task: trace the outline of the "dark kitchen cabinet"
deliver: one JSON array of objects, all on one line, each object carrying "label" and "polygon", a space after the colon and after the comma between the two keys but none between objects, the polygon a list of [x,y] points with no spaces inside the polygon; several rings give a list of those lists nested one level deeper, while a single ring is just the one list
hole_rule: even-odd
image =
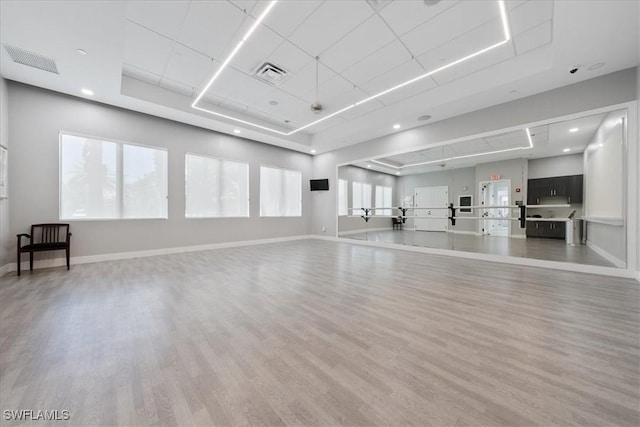
[{"label": "dark kitchen cabinet", "polygon": [[528,180],[527,195],[527,204],[532,205],[538,205],[542,203],[542,199],[554,197],[562,197],[567,199],[567,203],[582,203],[582,187],[583,175],[576,175],[574,176],[569,176],[534,179]]},{"label": "dark kitchen cabinet", "polygon": [[560,221],[527,221],[526,236],[529,237],[551,238],[560,239],[565,239],[566,231],[566,222]]}]

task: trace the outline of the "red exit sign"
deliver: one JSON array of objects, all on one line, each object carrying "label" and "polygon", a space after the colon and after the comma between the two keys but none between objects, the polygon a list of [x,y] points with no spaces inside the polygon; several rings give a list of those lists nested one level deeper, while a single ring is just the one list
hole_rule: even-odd
[{"label": "red exit sign", "polygon": [[498,180],[502,177],[498,174],[495,174],[491,175],[491,180]]}]

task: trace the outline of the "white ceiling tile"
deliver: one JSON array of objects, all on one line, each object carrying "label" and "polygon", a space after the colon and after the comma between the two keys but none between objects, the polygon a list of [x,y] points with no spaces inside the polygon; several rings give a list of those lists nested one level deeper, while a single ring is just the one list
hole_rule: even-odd
[{"label": "white ceiling tile", "polygon": [[175,43],[169,39],[128,20],[125,25],[124,63],[129,64],[141,69],[155,74],[162,75]]},{"label": "white ceiling tile", "polygon": [[517,35],[514,39],[517,54],[520,55],[547,44],[551,43],[552,39],[552,21],[547,21],[541,24]]},{"label": "white ceiling tile", "polygon": [[426,77],[411,84],[377,98],[381,102],[386,105],[390,105],[398,102],[403,101],[418,95],[426,91],[436,88],[439,85],[430,77]]},{"label": "white ceiling tile", "polygon": [[263,23],[285,38],[289,37],[294,30],[323,2],[320,0],[305,0],[303,1],[282,1],[276,4],[264,20]]},{"label": "white ceiling tile", "polygon": [[304,130],[304,131],[312,134],[321,132],[328,129],[333,127],[338,126],[346,122],[344,119],[338,116],[335,116],[330,118],[312,126]]},{"label": "white ceiling tile", "polygon": [[178,39],[182,43],[213,58],[222,62],[233,47],[230,44],[236,33],[245,20],[245,15],[233,5],[225,1],[214,1],[210,2],[194,1],[191,5]]},{"label": "white ceiling tile", "polygon": [[398,0],[392,2],[379,13],[394,31],[397,35],[402,35],[406,33],[421,24],[433,18],[456,4],[458,1],[441,1],[435,5],[431,6],[426,6],[423,1],[409,0]]},{"label": "white ceiling tile", "polygon": [[403,36],[401,38],[410,51],[416,56],[420,55],[453,39],[495,18],[499,18],[500,15],[497,1],[476,0],[472,1],[465,1],[457,3],[452,7]]},{"label": "white ceiling tile", "polygon": [[476,139],[468,141],[453,144],[448,146],[455,152],[455,155],[460,155],[475,154],[484,152],[491,151],[491,147],[482,139]]},{"label": "white ceiling tile", "polygon": [[[270,114],[290,120],[301,111],[310,109],[310,104],[283,91],[278,89],[272,89],[272,91],[268,93],[260,100],[256,103],[256,107]],[[269,101],[275,101],[278,105],[271,105]]]},{"label": "white ceiling tile", "polygon": [[[219,105],[222,107],[227,110],[231,113],[235,112],[238,113],[245,113],[247,110],[247,106],[236,101],[231,99],[226,99]],[[229,114],[232,115],[234,114]]]},{"label": "white ceiling tile", "polygon": [[536,0],[534,1],[529,1],[516,8],[509,12],[509,19],[510,29],[513,35],[519,34],[540,24],[553,18],[553,0]]},{"label": "white ceiling tile", "polygon": [[[368,102],[355,107],[348,110],[340,114],[339,116],[349,121],[366,115],[372,112],[381,109],[385,105],[376,99],[375,99]],[[348,106],[348,103],[344,104]]]},{"label": "white ceiling tile", "polygon": [[230,94],[229,98],[235,101],[248,106],[253,106],[268,93],[272,91],[273,87],[272,85],[263,82],[253,77],[248,76],[238,85],[234,89]]},{"label": "white ceiling tile", "polygon": [[359,85],[383,74],[405,63],[411,59],[411,55],[399,40],[394,41],[350,67],[340,74],[354,84]]},{"label": "white ceiling tile", "polygon": [[237,7],[242,11],[247,14],[251,14],[253,10],[257,3],[257,0],[229,0],[230,2],[231,3]]},{"label": "white ceiling tile", "polygon": [[[432,71],[460,59],[470,55],[499,42],[504,39],[502,23],[500,19],[495,19],[478,27],[444,44],[417,57],[418,62],[428,71]],[[454,66],[455,67],[465,67],[465,61]]]},{"label": "white ceiling tile", "polygon": [[175,48],[170,58],[165,70],[164,76],[170,79],[195,88],[204,86],[213,73],[221,64],[204,55],[180,44],[176,44]]},{"label": "white ceiling tile", "polygon": [[[302,98],[312,103],[318,101],[325,106],[329,101],[337,98],[340,96],[353,90],[353,85],[339,75],[335,75],[334,77],[321,84],[318,89],[318,99],[316,99],[316,92],[315,88],[303,95]],[[343,107],[339,107],[338,109]]]},{"label": "white ceiling tile", "polygon": [[173,81],[171,79],[163,78],[160,83],[160,87],[189,96],[193,95],[194,91],[194,88],[183,84],[179,82]]},{"label": "white ceiling tile", "polygon": [[321,60],[333,69],[339,73],[353,64],[375,52],[395,39],[395,35],[387,26],[378,15],[372,15],[368,20],[322,54]]},{"label": "white ceiling tile", "polygon": [[147,28],[173,39],[177,37],[182,26],[186,14],[189,8],[190,2],[182,1],[155,1],[128,1],[126,15],[127,19],[131,20]]},{"label": "white ceiling tile", "polygon": [[123,64],[123,75],[125,75],[145,82],[150,83],[157,85],[160,83],[162,76],[152,73],[146,71],[135,67],[129,64]]},{"label": "white ceiling tile", "polygon": [[518,7],[530,0],[505,0],[505,4],[507,11],[509,11]]},{"label": "white ceiling tile", "polygon": [[[293,74],[278,87],[283,90],[295,96],[302,98],[306,94],[315,89],[316,85],[316,61],[312,60],[297,73]],[[321,63],[320,61],[318,71],[318,81],[321,84],[328,80],[337,74]]]},{"label": "white ceiling tile", "polygon": [[299,72],[302,68],[313,60],[309,55],[288,41],[285,41],[274,51],[268,56],[267,60],[281,67],[291,75]]},{"label": "white ceiling tile", "polygon": [[450,68],[439,72],[432,76],[437,83],[441,85],[447,84],[453,81],[489,67],[514,57],[514,49],[510,42],[489,51]]},{"label": "white ceiling tile", "polygon": [[393,69],[370,80],[359,86],[370,94],[374,94],[385,90],[425,73],[425,71],[416,60],[410,60]]},{"label": "white ceiling tile", "polygon": [[336,42],[341,39],[373,14],[373,10],[368,6],[366,2],[349,0],[341,1],[326,1],[317,9],[307,19],[289,38],[290,41],[313,56],[319,55]]},{"label": "white ceiling tile", "polygon": [[257,68],[265,62],[270,60],[270,54],[285,40],[270,29],[263,25],[259,25],[249,39],[243,45],[229,64],[233,67],[248,74],[253,74]]},{"label": "white ceiling tile", "polygon": [[527,136],[523,130],[519,130],[517,131],[511,132],[504,134],[487,137],[484,138],[485,142],[493,149],[506,149],[523,147],[528,146],[528,140]]},{"label": "white ceiling tile", "polygon": [[[214,82],[208,91],[211,95],[222,98],[227,98],[247,77],[247,75],[236,70],[230,67],[226,67]],[[208,82],[210,77],[208,76],[207,81]],[[213,74],[216,70],[211,73]]]}]

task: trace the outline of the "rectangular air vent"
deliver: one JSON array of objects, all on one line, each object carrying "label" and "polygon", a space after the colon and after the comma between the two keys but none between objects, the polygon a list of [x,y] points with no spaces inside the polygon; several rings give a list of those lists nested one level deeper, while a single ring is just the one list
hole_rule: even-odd
[{"label": "rectangular air vent", "polygon": [[280,67],[268,62],[266,62],[259,67],[255,74],[256,77],[274,86],[277,86],[283,82],[288,76],[286,71]]},{"label": "rectangular air vent", "polygon": [[22,49],[5,44],[4,47],[14,62],[32,67],[52,73],[59,74],[54,60],[38,54]]}]

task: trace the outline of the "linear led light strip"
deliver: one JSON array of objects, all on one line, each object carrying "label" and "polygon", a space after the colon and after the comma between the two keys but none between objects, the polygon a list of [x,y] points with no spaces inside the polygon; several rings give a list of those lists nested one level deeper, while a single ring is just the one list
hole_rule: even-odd
[{"label": "linear led light strip", "polygon": [[231,116],[223,114],[204,108],[197,106],[197,104],[208,90],[258,26],[264,19],[274,6],[278,0],[272,0],[215,73],[204,88],[196,98],[192,104],[192,108],[234,121],[251,126],[286,136],[291,135],[372,100],[411,84],[475,57],[507,43],[511,38],[504,0],[498,0],[499,9],[504,33],[504,40],[440,67],[395,86],[377,93],[369,97],[347,106],[322,118],[309,123],[291,131],[285,132]]},{"label": "linear led light strip", "polygon": [[377,163],[384,166],[396,169],[400,169],[422,165],[432,164],[437,163],[459,159],[474,157],[507,152],[519,150],[527,150],[533,148],[533,144],[529,128],[525,128],[525,132],[530,146],[522,147],[518,147],[507,149],[473,154],[457,156],[430,161],[408,164],[401,166],[397,166],[377,160],[371,158],[371,162]]}]

